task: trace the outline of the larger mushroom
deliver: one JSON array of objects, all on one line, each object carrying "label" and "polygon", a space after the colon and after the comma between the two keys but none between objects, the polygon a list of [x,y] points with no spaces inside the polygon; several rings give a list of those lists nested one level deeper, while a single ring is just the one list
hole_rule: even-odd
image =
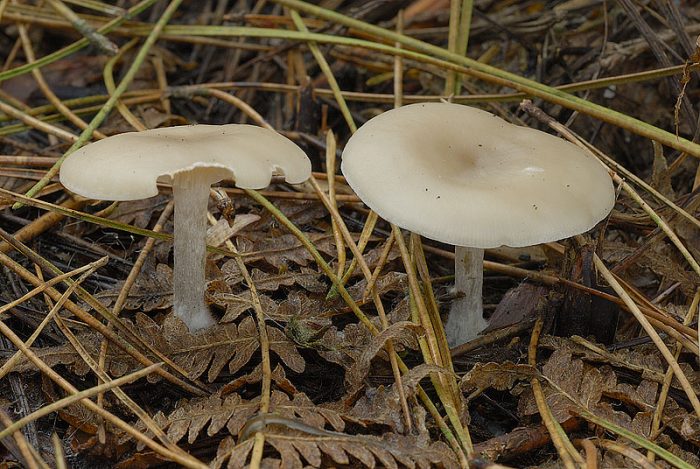
[{"label": "larger mushroom", "polygon": [[614,205],[614,189],[608,173],[596,160],[572,144],[543,132],[511,124],[485,111],[461,105],[444,103],[425,103],[409,105],[383,113],[364,124],[349,140],[342,154],[342,171],[347,181],[360,198],[385,220],[431,239],[455,245],[455,285],[458,297],[452,304],[445,329],[449,344],[455,346],[475,338],[487,325],[482,312],[483,249],[504,246],[521,247],[562,239],[589,230],[608,214]]},{"label": "larger mushroom", "polygon": [[224,179],[233,179],[239,188],[258,189],[268,186],[274,172],[281,172],[289,183],[301,183],[310,177],[311,165],[304,152],[291,141],[271,130],[249,125],[230,124],[226,125],[190,125],[119,134],[86,146],[69,155],[61,167],[60,178],[62,184],[71,191],[92,199],[121,201],[148,198],[158,194],[157,182],[172,182],[175,208],[174,223],[174,242],[173,305],[175,313],[193,331],[212,326],[215,322],[205,302],[205,274],[207,206],[211,184]]}]

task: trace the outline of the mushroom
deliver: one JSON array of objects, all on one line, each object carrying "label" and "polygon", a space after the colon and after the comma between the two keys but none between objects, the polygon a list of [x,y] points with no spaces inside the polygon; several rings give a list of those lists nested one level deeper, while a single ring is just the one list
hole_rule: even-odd
[{"label": "mushroom", "polygon": [[268,186],[274,171],[283,172],[287,182],[295,184],[305,181],[310,176],[311,168],[310,162],[303,151],[291,141],[271,130],[249,125],[229,124],[225,125],[199,125],[181,126],[118,134],[79,149],[67,157],[61,166],[60,181],[66,188],[80,195],[94,199],[123,201],[147,198],[158,194],[157,182],[171,182],[175,204],[174,227],[174,241],[173,306],[176,315],[193,331],[212,326],[215,322],[205,301],[205,276],[207,205],[212,184],[224,179],[234,179],[237,188],[258,189]]},{"label": "mushroom", "polygon": [[447,103],[425,103],[409,105],[383,113],[365,123],[349,140],[342,154],[342,171],[347,181],[360,198],[382,218],[425,237],[455,246],[455,287],[458,298],[452,303],[445,329],[448,342],[452,347],[473,339],[487,326],[482,310],[483,250],[503,245],[521,247],[557,240],[587,231],[607,215],[614,205],[614,189],[608,173],[600,163],[571,143],[540,131],[511,124],[488,112],[467,106]]}]

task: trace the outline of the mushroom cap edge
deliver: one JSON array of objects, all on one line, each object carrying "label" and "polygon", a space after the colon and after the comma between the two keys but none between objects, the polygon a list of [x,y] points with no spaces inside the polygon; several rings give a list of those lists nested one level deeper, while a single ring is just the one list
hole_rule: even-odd
[{"label": "mushroom cap edge", "polygon": [[419,103],[388,111],[368,121],[350,138],[343,152],[341,167],[346,180],[361,199],[384,219],[428,238],[455,245],[489,249],[503,245],[516,247],[533,245],[565,238],[589,230],[609,213],[614,204],[615,195],[611,179],[602,164],[572,144],[542,131],[513,125],[488,112],[462,105],[443,103]]},{"label": "mushroom cap edge", "polygon": [[82,147],[68,156],[61,166],[60,181],[69,190],[86,197],[101,200],[135,200],[154,196],[158,194],[157,181],[168,180],[178,172],[195,170],[199,168],[221,168],[221,179],[234,178],[237,188],[258,189],[268,186],[274,171],[281,171],[287,181],[294,184],[304,182],[311,174],[311,164],[305,153],[289,139],[271,130],[256,126],[243,124],[210,125],[206,124],[191,125],[170,127],[118,134]]}]

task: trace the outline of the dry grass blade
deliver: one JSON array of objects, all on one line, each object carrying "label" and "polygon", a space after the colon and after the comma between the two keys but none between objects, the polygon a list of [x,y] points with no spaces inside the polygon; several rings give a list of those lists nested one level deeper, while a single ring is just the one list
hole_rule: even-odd
[{"label": "dry grass blade", "polygon": [[[149,431],[156,435],[161,442],[169,449],[174,452],[182,455],[186,459],[190,457],[188,454],[171,442],[159,426],[140,406],[123,391],[118,386],[112,389],[115,395],[145,424]],[[66,337],[79,356],[97,376],[99,381],[105,384],[112,382],[111,378],[107,374],[92,357],[83,344],[66,325],[64,321],[58,316],[54,318],[59,329]],[[97,406],[101,409],[103,408],[98,402]],[[102,392],[98,392],[98,397],[101,393]],[[157,366],[154,370],[158,370]]]},{"label": "dry grass blade", "polygon": [[651,442],[645,438],[640,437],[636,434],[609,422],[591,413],[584,409],[579,409],[580,415],[587,420],[606,429],[607,430],[624,437],[638,445],[653,452],[678,469],[694,469],[692,465],[683,460],[670,452]]},{"label": "dry grass blade", "polygon": [[[419,234],[411,233],[411,252],[416,266],[417,272],[423,285],[424,295],[427,301],[428,312],[436,338],[441,359],[441,364],[449,370],[454,371],[450,350],[441,320],[439,308],[433,288],[423,247],[423,243]],[[449,384],[453,391],[456,392],[456,382],[452,380]],[[453,399],[457,401],[456,393]]]},{"label": "dry grass blade", "polygon": [[375,286],[382,271],[385,266],[389,256],[392,248],[394,245],[394,236],[389,236],[386,240],[375,269],[372,274],[372,276],[368,282],[362,296],[364,302],[368,298],[370,293]]},{"label": "dry grass blade", "polygon": [[[378,216],[375,212],[370,211],[364,223],[362,231],[357,246],[359,252],[363,254],[378,220]],[[354,257],[343,275],[339,276],[342,285],[345,285],[356,269],[358,264],[358,259]],[[337,289],[335,285],[333,285],[328,293],[327,298],[333,298],[337,296]],[[366,296],[369,296],[370,291],[368,288]],[[340,196],[338,194],[336,198],[339,202]]]},{"label": "dry grass blade", "polygon": [[212,96],[242,111],[253,121],[260,126],[271,130],[275,130],[260,114],[247,103],[241,99],[231,94],[221,90],[209,87],[193,85],[178,87],[171,87],[166,90],[166,96],[170,96],[174,98],[182,98],[189,99],[193,96]]},{"label": "dry grass blade", "polygon": [[[584,464],[584,461],[569,439],[564,430],[553,416],[549,407],[546,402],[540,381],[537,377],[531,377],[531,383],[540,415],[546,427],[564,465],[568,469],[573,469]],[[528,351],[528,363],[533,369],[536,365],[537,349],[539,337],[543,326],[543,319],[539,317],[533,328]]]},{"label": "dry grass blade", "polygon": [[[326,196],[321,189],[316,180],[312,175],[309,181],[333,219],[345,242],[352,252],[354,257],[361,269],[367,281],[371,280],[372,275],[362,254],[352,238],[335,205]],[[393,341],[390,338],[385,345],[390,358],[393,375],[399,389],[402,390],[401,379],[401,372],[398,363]],[[383,304],[376,290],[371,290],[371,294],[381,322],[382,330],[386,330],[389,326],[389,324]],[[404,417],[408,428],[412,428],[410,413],[405,397],[401,391],[401,395],[402,409],[404,413]]]},{"label": "dry grass blade", "polygon": [[[421,345],[424,361],[428,364],[438,365],[450,371],[451,367],[443,362],[452,360],[449,355],[444,357],[440,355],[440,350],[436,336],[437,334],[428,313],[424,298],[418,280],[414,264],[407,248],[400,228],[392,224],[392,233],[399,248],[401,256],[409,281],[411,301],[416,305],[418,316],[414,316],[414,321],[420,322],[426,337],[421,338]],[[466,457],[470,457],[473,452],[473,446],[468,429],[463,426],[459,417],[461,410],[461,402],[452,393],[454,380],[446,381],[441,374],[433,383],[445,408],[446,413],[458,436]]]},{"label": "dry grass blade", "polygon": [[598,271],[625,303],[666,360],[685,392],[696,414],[700,418],[700,401],[693,388],[677,362],[673,355],[648,320],[639,309],[626,291],[622,287],[598,256],[594,253],[593,260]]},{"label": "dry grass blade", "polygon": [[[105,257],[95,262],[87,265],[80,269],[82,273],[80,277],[68,287],[32,334],[25,342],[25,347],[30,347],[45,327],[63,307],[65,303],[75,290],[85,280],[99,268],[107,264],[108,258]],[[21,352],[17,351],[14,355],[7,360],[0,368],[0,379],[7,375],[13,368],[22,356]],[[63,278],[68,278],[71,276],[67,275]],[[39,290],[38,288],[33,291]]]},{"label": "dry grass blade", "polygon": [[644,469],[658,469],[658,466],[648,460],[638,451],[630,447],[608,440],[602,439],[595,442],[600,446],[600,447],[621,454],[625,456]]},{"label": "dry grass blade", "polygon": [[[48,466],[40,458],[36,459],[32,450],[32,447],[22,433],[23,432],[14,432],[12,436],[13,436],[16,448],[12,446],[10,442],[6,441],[2,442],[3,446],[19,460],[23,462],[28,469],[38,469],[40,464],[42,468]],[[10,425],[12,425],[12,420],[7,414],[4,409],[0,409],[0,421],[5,429]]]},{"label": "dry grass blade", "polygon": [[[12,77],[19,76],[30,71],[35,68],[39,67],[52,63],[80,50],[90,44],[87,39],[82,39],[43,57],[32,64],[24,64],[0,73],[0,80],[4,81]],[[158,0],[143,0],[125,11],[121,10],[118,17],[111,20],[97,30],[100,33],[104,34],[110,32],[130,18],[142,12],[152,6]],[[19,21],[24,22],[33,17],[20,15]]]},{"label": "dry grass blade", "polygon": [[[390,2],[358,0],[186,1],[134,0],[127,9],[101,0],[0,1],[0,18],[6,34],[0,44],[0,291],[0,376],[5,384],[0,416],[4,463],[39,468],[77,466],[237,468],[300,467],[481,468],[562,466],[575,469],[620,466],[700,468],[699,333],[695,324],[700,305],[700,218],[698,121],[687,110],[700,84],[698,5],[692,2],[604,2],[429,0]],[[486,249],[483,302],[491,326],[476,340],[449,350],[441,317],[453,300],[454,254],[441,243],[392,227],[365,206],[340,173],[339,159],[355,128],[396,106],[445,100],[479,107],[519,125],[527,125],[517,102],[527,98],[542,101],[541,110],[525,100],[520,106],[537,127],[564,137],[601,160],[619,190],[614,211],[591,234],[592,244],[561,241],[533,247]],[[303,150],[316,171],[309,182],[291,186],[277,170],[263,192],[237,188],[236,179],[219,181],[209,194],[204,303],[218,323],[194,334],[173,313],[172,183],[157,182],[157,198],[109,203],[75,197],[60,184],[57,171],[66,155],[92,140],[133,130],[195,124],[251,124],[278,132]],[[593,315],[607,311],[604,335]],[[571,324],[571,334],[556,332],[561,323]],[[123,384],[140,373],[149,374],[133,384]],[[479,222],[454,219],[455,227]]]},{"label": "dry grass blade", "polygon": [[[70,110],[50,88],[43,75],[40,68],[34,68],[32,73],[40,89],[52,105],[64,116],[71,122],[82,129],[87,128],[87,124],[78,116]],[[29,62],[32,63],[36,60],[34,52],[27,28],[24,24],[19,24],[18,29],[24,52]],[[106,136],[98,131],[94,131],[93,136],[97,138],[103,138]]]},{"label": "dry grass blade", "polygon": [[[131,289],[155,243],[155,238],[148,238],[126,279],[112,310],[115,317],[118,317]],[[174,204],[172,200],[163,210],[153,229],[155,232],[159,232],[174,210]],[[108,348],[108,342],[104,339],[100,346],[100,354],[98,360],[99,371],[103,371]],[[97,406],[103,406],[103,395],[98,393]],[[98,431],[101,438],[104,438],[104,425]],[[154,433],[158,434],[156,430]]]},{"label": "dry grass blade", "polygon": [[613,178],[616,183],[620,185],[623,189],[650,217],[663,231],[682,254],[696,274],[700,277],[700,266],[697,261],[664,219],[655,212],[636,192],[632,187],[618,176],[614,174]]},{"label": "dry grass blade", "polygon": [[101,51],[109,55],[114,55],[117,51],[117,46],[106,38],[105,36],[99,33],[84,20],[76,14],[60,0],[48,0],[48,2],[56,11],[58,13],[69,21],[75,28],[79,32]]},{"label": "dry grass blade", "polygon": [[[372,335],[377,335],[381,333],[359,308],[344,286],[310,240],[279,210],[259,193],[247,189],[248,196],[262,205],[269,211],[307,248],[323,271],[331,280],[340,295],[363,325],[369,330]],[[441,431],[461,461],[466,465],[466,458],[460,442],[454,436],[443,420],[437,409],[423,389],[419,387],[419,397],[428,410],[438,423]],[[403,374],[407,371],[406,365],[399,359],[398,363]]]},{"label": "dry grass blade", "polygon": [[17,431],[27,424],[53,412],[82,400],[124,384],[128,384],[150,374],[158,367],[163,365],[161,363],[157,363],[143,369],[122,377],[76,393],[41,408],[31,414],[21,418],[1,431],[0,432],[0,439],[10,435]]},{"label": "dry grass blade", "polygon": [[[14,238],[22,242],[27,242],[53,227],[65,218],[64,214],[57,212],[47,212],[20,229],[13,234]],[[76,198],[70,198],[59,205],[67,209],[81,209],[85,204],[87,200]],[[8,243],[4,241],[0,243],[0,252],[7,253],[13,248]]]},{"label": "dry grass blade", "polygon": [[0,18],[1,20],[9,3],[9,0],[1,0],[0,3]]},{"label": "dry grass blade", "polygon": [[[51,203],[38,199],[29,198],[5,189],[0,188],[0,193],[17,203],[47,210],[53,213],[57,213],[80,220],[96,224],[102,226],[116,229],[140,236],[144,236],[161,240],[172,240],[172,234],[160,233],[127,224],[117,222],[110,219],[94,215]],[[236,256],[231,252],[219,248],[208,246],[208,251],[230,257]],[[236,193],[236,191],[231,192]]]},{"label": "dry grass blade", "polygon": [[[307,44],[327,80],[329,85],[338,104],[340,106],[341,112],[351,132],[355,132],[357,127],[353,117],[341,93],[340,87],[328,63],[321,52],[317,43],[310,41]],[[307,28],[298,12],[294,10],[290,10],[290,14],[295,25],[298,30],[303,33],[309,33]]]},{"label": "dry grass blade", "polygon": [[[0,307],[0,314],[6,312],[20,304],[41,293],[50,287],[71,277],[75,276],[93,268],[97,263],[91,263],[73,270],[57,276],[43,283],[15,300]],[[99,263],[105,262],[107,258],[104,258],[95,262]]]},{"label": "dry grass blade", "polygon": [[[136,359],[145,366],[149,366],[154,363],[131,344],[117,335],[110,329],[74,303],[66,300],[65,307],[78,317]],[[145,342],[140,336],[118,319],[91,295],[78,286],[75,292],[93,308],[113,323],[116,327],[128,337],[151,351],[183,376],[187,374],[169,359]],[[64,274],[57,268],[17,240],[0,228],[0,236],[47,272],[59,275]],[[36,286],[43,284],[44,282],[32,274],[5,254],[0,253],[0,261],[24,279]],[[203,394],[202,389],[186,382],[161,368],[156,368],[157,373],[167,380],[196,394]],[[52,288],[47,288],[46,292],[54,301],[58,301],[61,295],[58,291]],[[70,286],[73,282],[66,278],[64,282]]]},{"label": "dry grass blade", "polygon": [[[117,49],[105,66],[103,72],[103,79],[108,93],[110,97],[115,95],[116,86],[113,75],[113,70],[115,65],[118,61],[123,60],[125,54],[139,43],[139,38],[134,38],[123,46]],[[137,131],[143,131],[148,129],[129,109],[122,100],[117,100],[115,106],[124,119]]]},{"label": "dry grass blade", "polygon": [[[326,165],[328,189],[328,196],[332,205],[337,208],[336,187],[334,175],[336,171],[336,141],[333,131],[328,131],[326,135]],[[341,233],[340,233],[336,219],[332,217],[332,228],[337,250],[337,275],[342,278],[345,271],[346,263],[346,254],[344,241]]]},{"label": "dry grass blade", "polygon": [[463,65],[466,73],[486,81],[512,88],[589,115],[607,122],[633,131],[639,135],[655,140],[678,150],[683,151],[700,158],[700,146],[688,140],[676,136],[637,119],[552,88],[542,84],[479,62],[468,58],[459,56],[437,46],[387,30],[327,9],[298,0],[274,0],[276,3],[371,34],[389,41],[400,42],[405,46],[421,52],[445,59],[451,63]]},{"label": "dry grass blade", "polygon": [[[57,137],[62,140],[71,143],[78,141],[78,137],[75,135],[67,131],[53,125],[49,124],[3,102],[0,102],[0,111],[22,122],[27,126]],[[52,176],[46,178],[46,185],[55,174],[50,175]]]},{"label": "dry grass blade", "polygon": [[[110,422],[167,459],[177,462],[185,467],[203,469],[207,467],[206,465],[192,461],[192,458],[188,458],[174,452],[160,445],[119,418],[111,413],[99,407],[88,399],[83,398],[79,402],[90,410],[98,414]],[[4,322],[0,321],[0,332],[6,337],[36,366],[53,381],[70,393],[77,393],[80,391],[68,382],[39,359],[29,348],[25,347],[21,340]]]},{"label": "dry grass blade", "polygon": [[[31,198],[50,182],[51,178],[57,174],[62,162],[68,155],[82,146],[103,121],[111,110],[117,103],[122,94],[124,93],[136,74],[151,48],[158,38],[162,30],[175,12],[183,0],[172,0],[168,5],[157,23],[153,27],[142,47],[139,51],[129,69],[107,102],[102,106],[97,114],[83,131],[79,138],[75,138],[72,145],[49,171],[45,175],[42,179],[33,186],[25,195]],[[17,209],[21,207],[22,203],[15,203],[13,208]],[[0,103],[0,111],[6,105]],[[31,118],[34,122],[37,119]]]},{"label": "dry grass blade", "polygon": [[65,459],[65,455],[62,443],[60,439],[56,433],[52,433],[52,440],[54,449],[55,461],[56,469],[67,469],[67,464]]},{"label": "dry grass blade", "polygon": [[[236,257],[235,261],[250,291],[256,318],[260,340],[259,344],[261,352],[262,364],[262,388],[260,394],[260,406],[259,410],[262,415],[268,413],[270,409],[272,372],[270,354],[270,342],[267,329],[265,322],[265,314],[263,310],[256,286],[244,262],[240,257]],[[251,460],[251,467],[259,467],[262,458],[264,442],[264,435],[260,434],[255,436],[255,443]],[[236,248],[230,240],[226,240],[227,246],[232,252],[237,252]],[[208,216],[210,224],[214,224],[217,222],[209,212]]]}]

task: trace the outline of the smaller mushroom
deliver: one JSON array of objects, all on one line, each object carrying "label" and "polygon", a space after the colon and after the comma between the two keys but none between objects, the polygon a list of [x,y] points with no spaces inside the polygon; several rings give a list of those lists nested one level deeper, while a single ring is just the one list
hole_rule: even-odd
[{"label": "smaller mushroom", "polygon": [[562,239],[589,230],[608,214],[614,205],[614,191],[611,179],[601,164],[574,145],[544,132],[511,124],[485,111],[461,105],[444,103],[425,103],[409,105],[383,113],[367,122],[350,138],[342,154],[342,171],[350,186],[367,205],[386,220],[431,239],[455,245],[455,287],[458,297],[453,303],[445,326],[449,345],[459,345],[476,337],[487,326],[482,310],[483,250],[503,245],[521,247]]},{"label": "smaller mushroom", "polygon": [[174,239],[173,306],[176,315],[193,331],[212,326],[215,322],[205,301],[205,276],[207,207],[211,184],[226,179],[233,179],[237,187],[248,189],[259,189],[268,186],[274,171],[283,173],[287,182],[294,184],[303,182],[310,176],[311,168],[310,161],[302,150],[288,139],[271,130],[249,125],[229,124],[225,125],[196,125],[172,127],[115,135],[84,147],[68,156],[61,167],[60,180],[66,188],[80,195],[94,199],[123,201],[147,198],[158,194],[157,182],[168,182],[172,184],[175,208],[174,223]]}]

